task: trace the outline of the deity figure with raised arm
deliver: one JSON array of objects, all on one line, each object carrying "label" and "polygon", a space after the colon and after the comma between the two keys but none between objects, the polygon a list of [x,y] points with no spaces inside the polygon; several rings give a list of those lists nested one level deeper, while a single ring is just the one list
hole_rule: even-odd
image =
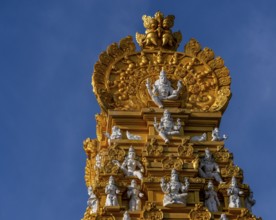
[{"label": "deity figure with raised arm", "polygon": [[121,193],[120,192],[118,188],[115,184],[115,182],[113,176],[110,176],[109,179],[109,181],[105,188],[105,194],[107,195],[106,198],[105,206],[117,206],[119,205],[118,201],[117,194]]},{"label": "deity figure with raised arm", "polygon": [[241,206],[240,194],[241,195],[243,194],[243,191],[240,190],[237,184],[236,178],[233,176],[231,180],[231,182],[229,188],[227,189],[227,193],[229,197],[229,208],[240,208]]},{"label": "deity figure with raised arm", "polygon": [[129,211],[125,211],[123,217],[123,219],[121,220],[131,220],[130,216],[128,212]]},{"label": "deity figure with raised arm", "polygon": [[221,136],[218,128],[216,126],[212,132],[212,137],[211,141],[223,141],[227,139],[228,138],[227,135],[224,134]]},{"label": "deity figure with raised arm", "polygon": [[172,88],[171,83],[167,78],[166,74],[163,68],[162,69],[160,73],[159,78],[159,79],[155,81],[152,89],[151,90],[151,85],[149,79],[147,79],[146,84],[147,89],[150,96],[152,100],[159,108],[163,108],[162,100],[174,100],[178,98],[179,97],[179,93],[182,87],[182,84],[180,80],[178,81],[177,85],[177,89],[175,90]]},{"label": "deity figure with raised arm", "polygon": [[225,213],[222,213],[220,217],[220,220],[228,220],[228,219]]},{"label": "deity figure with raised arm", "polygon": [[207,178],[214,178],[217,182],[222,183],[223,183],[222,179],[220,175],[220,170],[218,165],[215,161],[209,149],[207,147],[205,150],[205,154],[204,158],[201,159],[199,167],[199,173],[200,177]]},{"label": "deity figure with raised arm", "polygon": [[98,199],[94,193],[93,190],[94,189],[90,186],[89,188],[88,186],[88,192],[89,198],[87,202],[88,207],[90,207],[91,211],[91,213],[96,213],[98,209],[98,205],[99,203]]},{"label": "deity figure with raised arm", "polygon": [[160,123],[157,122],[156,117],[154,118],[154,122],[153,124],[155,129],[159,134],[159,136],[166,142],[164,143],[169,143],[169,137],[167,136],[174,135],[178,135],[180,132],[181,126],[181,122],[178,118],[176,123],[174,123],[170,113],[167,109],[165,109],[163,115],[164,116],[160,119]]},{"label": "deity figure with raised arm", "polygon": [[171,177],[170,181],[166,183],[164,178],[161,179],[161,181],[160,185],[162,190],[164,194],[163,202],[163,206],[167,206],[173,204],[181,204],[186,205],[187,196],[188,196],[189,183],[187,178],[185,178],[185,184],[181,183],[179,180],[178,175],[175,169],[174,168],[171,172]]},{"label": "deity figure with raised arm", "polygon": [[245,198],[245,207],[251,212],[252,211],[252,207],[255,205],[256,201],[253,197],[253,193],[251,190],[249,196]]},{"label": "deity figure with raised arm", "polygon": [[122,134],[120,128],[118,126],[114,126],[112,127],[112,131],[111,135],[107,132],[104,133],[105,135],[108,139],[108,140],[109,146],[111,141],[111,140],[118,139],[122,139]]},{"label": "deity figure with raised arm", "polygon": [[218,206],[219,208],[220,204],[217,194],[218,193],[214,190],[214,186],[212,182],[213,181],[209,181],[208,183],[207,190],[205,192],[205,206],[207,207],[210,212],[217,212],[218,210]]},{"label": "deity figure with raised arm", "polygon": [[129,201],[129,210],[132,211],[140,211],[141,209],[141,199],[144,195],[144,194],[140,192],[139,187],[137,184],[136,180],[132,180],[130,186],[128,186],[127,196],[130,200]]},{"label": "deity figure with raised arm", "polygon": [[[131,145],[128,152],[128,154],[125,158],[124,162],[121,164],[116,160],[111,161],[116,165],[119,166],[126,176],[135,176],[139,179],[141,180],[143,177],[144,168],[142,164],[137,160],[136,161],[136,156],[134,148]],[[138,167],[138,171],[137,169]]]}]

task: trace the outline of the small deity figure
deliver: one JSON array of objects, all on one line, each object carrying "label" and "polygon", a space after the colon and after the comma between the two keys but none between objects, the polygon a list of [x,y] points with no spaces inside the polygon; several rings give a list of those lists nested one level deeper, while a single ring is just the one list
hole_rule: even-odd
[{"label": "small deity figure", "polygon": [[136,180],[132,180],[130,186],[128,186],[127,196],[130,200],[129,201],[129,210],[132,211],[140,211],[141,209],[141,199],[144,195],[144,194],[140,192],[139,187],[138,188]]},{"label": "small deity figure", "polygon": [[214,185],[213,185],[212,181],[209,181],[208,183],[207,190],[205,192],[205,205],[211,213],[212,212],[217,212],[218,210],[218,206],[220,206],[220,203],[218,198],[217,193],[214,189]]},{"label": "small deity figure", "polygon": [[88,192],[89,198],[87,202],[88,207],[90,207],[91,211],[89,212],[93,213],[96,213],[98,209],[98,205],[99,203],[98,199],[94,193],[93,190],[94,189],[90,186],[89,188],[88,186]]},{"label": "small deity figure", "polygon": [[168,136],[171,135],[178,135],[180,132],[181,127],[181,123],[180,119],[177,119],[177,122],[174,124],[173,120],[169,111],[167,110],[168,109],[164,110],[163,116],[160,120],[160,122],[159,124],[156,120],[156,116],[154,119],[154,124],[153,122],[154,127],[159,134],[159,136],[166,142],[164,143],[169,143],[169,139]]},{"label": "small deity figure", "polygon": [[106,185],[105,190],[105,194],[107,194],[105,205],[106,206],[117,206],[119,205],[118,201],[117,194],[121,193],[120,192],[118,188],[115,184],[115,182],[113,176],[110,176],[109,181],[110,182]]},{"label": "small deity figure", "polygon": [[198,142],[202,142],[207,140],[207,134],[205,133],[201,134],[203,135],[197,136],[193,136],[191,139],[191,141]]},{"label": "small deity figure", "polygon": [[99,153],[96,155],[96,159],[95,157],[96,161],[94,167],[95,171],[97,169],[101,169],[101,157]]},{"label": "small deity figure", "polygon": [[243,194],[243,191],[240,190],[237,184],[236,178],[233,175],[229,188],[227,189],[227,193],[229,196],[229,208],[240,208],[241,206],[240,195]]},{"label": "small deity figure", "polygon": [[129,211],[125,211],[123,217],[123,219],[121,220],[131,220],[130,216],[128,212]]},{"label": "small deity figure", "polygon": [[159,108],[163,108],[162,100],[174,100],[178,98],[179,97],[179,93],[182,87],[182,84],[180,80],[178,81],[176,90],[173,89],[171,85],[171,82],[167,79],[165,71],[164,72],[163,67],[160,73],[159,78],[159,79],[155,81],[154,86],[153,84],[153,88],[151,91],[151,85],[149,79],[147,79],[146,84],[147,89],[149,94],[150,95],[152,100]]},{"label": "small deity figure", "polygon": [[111,135],[107,132],[104,133],[105,135],[108,139],[108,142],[110,146],[110,141],[116,139],[122,139],[122,134],[119,127],[115,126],[112,127],[112,131]]},{"label": "small deity figure", "polygon": [[[143,175],[144,169],[143,165],[137,160],[135,158],[136,156],[134,148],[131,145],[128,152],[128,154],[125,158],[124,162],[120,165],[119,161],[115,160],[112,161],[114,164],[120,167],[126,176],[136,176],[139,180],[143,179]],[[139,170],[136,170],[138,166]]]},{"label": "small deity figure", "polygon": [[214,178],[217,182],[222,183],[223,183],[222,179],[220,175],[220,170],[218,165],[215,161],[209,149],[207,147],[205,150],[205,157],[200,161],[199,172],[200,177],[207,178]]},{"label": "small deity figure", "polygon": [[245,198],[245,207],[251,212],[252,211],[252,207],[255,205],[256,201],[253,197],[253,193],[251,190],[249,196]]},{"label": "small deity figure", "polygon": [[164,193],[163,206],[166,206],[172,204],[181,204],[186,205],[186,201],[188,194],[189,183],[187,178],[185,178],[185,185],[179,181],[178,175],[175,169],[174,168],[171,172],[171,178],[169,182],[167,183],[166,183],[164,178],[161,179],[161,183],[160,184],[161,188]]},{"label": "small deity figure", "polygon": [[126,131],[126,135],[129,140],[141,140],[141,136],[137,135],[134,135],[132,134],[128,131]]},{"label": "small deity figure", "polygon": [[228,219],[225,213],[222,213],[220,217],[220,220],[228,220]]},{"label": "small deity figure", "polygon": [[227,135],[224,134],[221,136],[218,128],[216,126],[212,132],[212,140],[210,141],[223,141],[227,139],[228,138]]}]

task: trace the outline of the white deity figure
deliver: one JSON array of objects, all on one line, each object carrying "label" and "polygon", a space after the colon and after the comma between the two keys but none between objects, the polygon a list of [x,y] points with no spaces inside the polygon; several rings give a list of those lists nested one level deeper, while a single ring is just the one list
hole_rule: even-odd
[{"label": "white deity figure", "polygon": [[156,120],[156,116],[154,119],[154,124],[153,122],[154,127],[159,134],[159,136],[166,142],[164,143],[169,143],[169,137],[167,136],[174,135],[178,135],[180,132],[181,126],[181,122],[178,118],[176,123],[174,123],[170,113],[167,109],[165,110],[164,111],[163,116],[160,120],[160,122],[159,124]]},{"label": "white deity figure", "polygon": [[106,199],[105,206],[117,206],[119,205],[118,201],[117,194],[121,193],[120,192],[118,188],[115,184],[115,182],[113,176],[110,176],[109,181],[105,188],[105,194],[107,194]]},{"label": "white deity figure", "polygon": [[123,217],[123,219],[121,220],[131,220],[130,216],[128,212],[129,211],[125,211]]},{"label": "white deity figure", "polygon": [[126,131],[126,135],[129,140],[141,140],[142,139],[141,136],[137,135],[134,135],[132,134],[128,131]]},{"label": "white deity figure", "polygon": [[107,132],[104,133],[105,135],[108,139],[108,140],[109,146],[111,141],[111,140],[118,139],[122,139],[122,134],[120,128],[116,126],[114,126],[112,127],[112,131],[111,135]]},{"label": "white deity figure", "polygon": [[101,167],[101,157],[99,153],[96,155],[96,159],[95,157],[96,161],[94,167],[94,169],[100,169]]},{"label": "white deity figure", "polygon": [[217,182],[222,183],[223,183],[222,179],[220,175],[220,170],[218,165],[215,161],[211,153],[207,147],[205,150],[205,157],[200,161],[199,172],[200,177],[207,178],[214,178]]},{"label": "white deity figure", "polygon": [[[131,145],[128,152],[128,154],[125,158],[124,162],[120,165],[119,161],[115,160],[112,161],[114,164],[120,167],[126,176],[135,176],[139,179],[141,180],[143,177],[144,168],[142,164],[137,160],[135,159],[136,157],[135,151],[133,147]],[[137,170],[137,166],[138,168],[140,170]]]},{"label": "white deity figure", "polygon": [[205,205],[211,213],[212,212],[217,212],[218,210],[218,206],[220,206],[220,203],[218,198],[217,193],[214,189],[214,185],[213,185],[212,181],[209,181],[208,183],[207,190],[205,192]]},{"label": "white deity figure", "polygon": [[212,140],[210,141],[223,141],[227,139],[227,135],[224,134],[221,136],[218,128],[216,126],[212,132]]},{"label": "white deity figure", "polygon": [[220,217],[220,220],[228,220],[228,219],[225,213],[222,213]]},{"label": "white deity figure", "polygon": [[137,184],[136,180],[132,180],[130,186],[128,186],[127,196],[130,200],[129,201],[129,210],[132,211],[140,211],[141,209],[141,199],[144,195],[144,194],[140,192],[139,187]]},{"label": "white deity figure", "polygon": [[191,139],[191,141],[200,142],[206,141],[207,139],[207,134],[205,133],[201,134],[203,135],[197,136],[193,136]]},{"label": "white deity figure", "polygon": [[256,201],[253,197],[253,193],[251,190],[249,196],[245,198],[245,207],[251,212],[252,211],[252,207],[255,205]]},{"label": "white deity figure", "polygon": [[155,81],[154,86],[153,84],[153,89],[151,89],[151,85],[149,79],[147,79],[146,84],[147,89],[149,94],[150,95],[152,100],[159,108],[163,108],[162,100],[174,100],[178,98],[180,90],[181,90],[182,86],[180,79],[177,84],[177,89],[175,90],[172,88],[171,83],[167,78],[165,71],[164,72],[163,67],[160,73],[159,78],[159,79]]},{"label": "white deity figure", "polygon": [[227,189],[227,193],[229,197],[229,208],[240,208],[241,206],[240,195],[243,194],[243,191],[240,190],[237,184],[236,178],[233,176],[231,180],[231,182],[229,188]]},{"label": "white deity figure", "polygon": [[90,207],[91,211],[91,213],[96,213],[98,209],[98,205],[99,203],[98,199],[94,193],[93,190],[94,189],[90,186],[89,188],[88,186],[88,192],[89,198],[87,202],[88,207]]},{"label": "white deity figure", "polygon": [[179,181],[178,175],[175,169],[174,168],[171,172],[171,178],[169,182],[167,183],[166,183],[164,178],[161,179],[161,183],[160,184],[161,188],[164,193],[163,204],[163,206],[167,206],[173,204],[181,204],[186,205],[186,202],[188,194],[189,183],[187,178],[185,178],[185,185]]}]

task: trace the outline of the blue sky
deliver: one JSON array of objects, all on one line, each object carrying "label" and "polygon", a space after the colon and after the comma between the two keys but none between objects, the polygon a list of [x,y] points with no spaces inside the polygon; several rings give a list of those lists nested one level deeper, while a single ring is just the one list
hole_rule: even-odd
[{"label": "blue sky", "polygon": [[184,44],[192,37],[196,38],[202,46],[212,48],[217,56],[221,56],[230,70],[232,79],[232,99],[221,123],[221,130],[230,136],[225,146],[234,154],[236,164],[244,170],[245,180],[252,188],[257,203],[253,210],[255,214],[267,220],[273,219],[276,190],[275,186],[276,176],[275,168],[276,148],[276,97],[275,92],[276,72],[276,5],[275,1],[239,0],[188,1],[184,0],[167,1],[163,0],[114,0],[106,1],[78,0],[33,1],[0,0],[0,65],[1,69],[0,90],[0,176],[0,219],[16,219],[27,220],[35,218],[41,220],[65,219],[70,220],[81,219],[86,208],[87,192],[84,181],[85,154],[82,148],[82,141],[88,137],[95,138],[95,124],[94,115],[100,111],[92,91],[91,82],[91,73],[100,53],[110,44],[128,35],[135,36],[136,31],[142,33],[144,30],[141,18],[143,14],[153,15],[157,10],[161,10],[165,15],[172,14],[176,16],[174,30],[181,30],[183,37],[179,50],[183,51]]}]

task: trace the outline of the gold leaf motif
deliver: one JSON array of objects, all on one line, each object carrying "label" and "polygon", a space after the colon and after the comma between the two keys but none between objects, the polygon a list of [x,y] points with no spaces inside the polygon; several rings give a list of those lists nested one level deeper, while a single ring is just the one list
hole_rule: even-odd
[{"label": "gold leaf motif", "polygon": [[195,208],[191,210],[189,214],[189,218],[192,220],[210,220],[212,215],[211,214],[208,210],[207,208],[204,208],[202,203],[198,203],[200,204],[195,204]]},{"label": "gold leaf motif", "polygon": [[219,85],[222,86],[226,86],[231,84],[231,80],[230,76],[226,76],[226,77],[219,78]]},{"label": "gold leaf motif", "polygon": [[192,38],[185,46],[184,49],[184,51],[187,55],[196,56],[201,49],[201,47],[198,41]]},{"label": "gold leaf motif", "polygon": [[97,124],[96,125],[96,129],[97,139],[100,141],[104,140],[103,139],[103,134],[106,130],[107,121],[106,120],[106,116],[102,113],[100,114],[96,114],[95,116]]},{"label": "gold leaf motif", "polygon": [[218,78],[220,78],[224,77],[229,76],[230,71],[229,70],[228,68],[224,66],[225,67],[222,67],[221,69],[217,69],[216,68],[215,73]]},{"label": "gold leaf motif", "polygon": [[179,158],[173,158],[170,154],[170,156],[163,159],[162,161],[162,165],[163,169],[172,169],[181,170],[183,166],[183,161]]},{"label": "gold leaf motif", "polygon": [[244,209],[244,207],[241,211],[241,214],[237,216],[239,217],[236,219],[241,220],[262,220],[262,218],[258,217],[257,217],[251,213],[250,212],[248,209]]},{"label": "gold leaf motif", "polygon": [[178,155],[181,156],[189,157],[193,157],[194,149],[193,150],[193,145],[192,143],[188,143],[190,139],[190,137],[186,137],[182,139],[182,143],[179,145],[177,151],[178,149]]},{"label": "gold leaf motif", "polygon": [[96,173],[94,167],[94,165],[90,159],[86,159],[85,175],[85,179],[86,185],[87,187],[95,185],[96,178],[94,177],[96,177]]},{"label": "gold leaf motif", "polygon": [[97,152],[97,148],[98,144],[97,139],[92,139],[88,138],[84,141],[83,142],[83,147],[86,153],[88,158],[94,158],[96,156]]},{"label": "gold leaf motif", "polygon": [[225,177],[231,178],[232,176],[239,177],[243,177],[243,172],[241,168],[236,165],[233,164],[233,161],[231,161],[229,165],[224,168],[221,169],[221,174],[224,178]]},{"label": "gold leaf motif", "polygon": [[212,50],[208,48],[204,48],[202,51],[201,50],[197,56],[200,60],[205,61],[206,63],[213,59],[214,59],[215,54],[214,54],[213,50]]},{"label": "gold leaf motif", "polygon": [[218,146],[217,151],[213,153],[214,158],[216,161],[217,162],[227,162],[231,159],[233,159],[233,155],[230,153],[229,152],[229,151],[222,146]]},{"label": "gold leaf motif", "polygon": [[218,69],[223,67],[224,65],[224,60],[220,57],[216,57],[216,58],[212,60],[209,62],[208,61],[208,65],[212,68],[211,69],[215,70],[213,69]]},{"label": "gold leaf motif", "polygon": [[141,214],[143,219],[146,220],[159,220],[163,219],[163,212],[159,209],[156,208],[156,204],[153,202],[149,202],[147,201],[144,207],[142,214]]},{"label": "gold leaf motif", "polygon": [[152,138],[149,144],[148,142],[145,147],[146,152],[148,156],[161,156],[163,152],[163,146],[158,145],[157,139],[156,138]]}]

